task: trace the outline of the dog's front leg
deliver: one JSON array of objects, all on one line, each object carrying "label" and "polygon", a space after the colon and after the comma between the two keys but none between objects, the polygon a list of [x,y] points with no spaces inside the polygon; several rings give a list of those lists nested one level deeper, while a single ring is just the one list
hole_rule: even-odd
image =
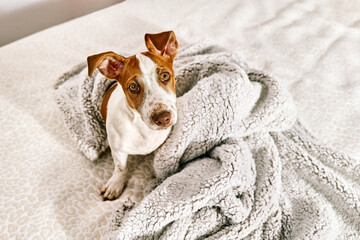
[{"label": "dog's front leg", "polygon": [[115,167],[112,177],[107,181],[107,182],[101,189],[101,193],[103,197],[104,200],[113,200],[119,197],[123,191],[126,179],[127,169],[127,168],[126,164],[128,155],[124,153],[115,151],[111,153],[114,159]]}]

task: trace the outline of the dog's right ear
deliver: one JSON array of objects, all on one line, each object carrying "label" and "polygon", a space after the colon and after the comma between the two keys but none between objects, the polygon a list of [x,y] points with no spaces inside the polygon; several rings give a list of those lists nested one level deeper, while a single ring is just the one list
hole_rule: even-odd
[{"label": "dog's right ear", "polygon": [[88,70],[88,76],[92,76],[96,68],[100,69],[99,70],[103,75],[109,79],[114,79],[116,80],[121,72],[124,66],[125,58],[113,52],[104,52],[106,53],[102,53],[90,56],[87,58]]}]

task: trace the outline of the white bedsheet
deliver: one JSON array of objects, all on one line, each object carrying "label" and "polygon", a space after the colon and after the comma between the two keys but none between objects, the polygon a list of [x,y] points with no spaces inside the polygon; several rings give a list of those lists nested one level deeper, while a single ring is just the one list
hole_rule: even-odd
[{"label": "white bedsheet", "polygon": [[76,148],[59,116],[58,110],[53,98],[53,86],[57,77],[92,54],[110,50],[133,53],[145,50],[143,37],[146,32],[153,33],[171,29],[175,31],[180,45],[205,39],[209,39],[229,49],[240,51],[254,67],[273,73],[292,93],[298,110],[299,118],[313,134],[326,143],[356,158],[360,157],[360,2],[331,0],[315,1],[308,0],[284,1],[231,1],[199,0],[174,1],[159,0],[155,1],[128,1],[52,28],[0,48],[0,239],[61,239],[96,239],[104,235],[111,220],[111,214],[119,205],[119,201],[103,202],[99,194],[99,189],[111,175],[113,166],[109,151],[97,162],[89,162]]}]

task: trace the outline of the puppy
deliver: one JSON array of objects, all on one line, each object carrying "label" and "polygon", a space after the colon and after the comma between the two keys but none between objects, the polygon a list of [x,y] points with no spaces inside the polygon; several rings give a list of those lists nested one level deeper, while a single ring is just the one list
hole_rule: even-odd
[{"label": "puppy", "polygon": [[113,52],[107,52],[87,57],[89,77],[93,74],[96,68],[107,78],[116,80],[115,84],[111,86],[104,96],[101,107],[101,114],[106,125],[107,137],[115,165],[113,175],[100,190],[104,200],[113,200],[120,196],[124,188],[127,171],[127,155],[145,155],[151,153],[161,145],[169,135],[171,128],[177,121],[175,82],[173,67],[173,61],[177,53],[178,45],[174,31],[169,31],[156,34],[145,34],[145,43],[148,51],[128,57],[124,57]]}]

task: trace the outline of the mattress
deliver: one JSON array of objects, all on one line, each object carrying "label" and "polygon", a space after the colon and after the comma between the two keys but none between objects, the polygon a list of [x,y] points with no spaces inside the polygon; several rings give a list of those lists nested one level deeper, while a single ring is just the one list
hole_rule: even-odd
[{"label": "mattress", "polygon": [[208,39],[230,50],[239,51],[253,67],[272,74],[290,91],[295,102],[299,118],[312,133],[326,144],[356,158],[360,159],[360,14],[360,2],[340,2],[335,0],[323,1],[298,0],[292,1],[213,1],[206,0],[169,2],[164,0],[145,1],[134,0],[125,2],[45,30],[0,48],[0,188],[2,192],[0,198],[0,239],[98,239],[105,235],[112,218],[112,214],[119,206],[119,201],[102,201],[99,190],[112,174],[113,164],[109,150],[98,160],[91,162],[84,157],[71,139],[54,100],[54,86],[59,76],[81,62],[85,62],[86,56],[105,51],[135,53],[145,51],[144,34],[172,30],[176,33],[180,46]]}]

